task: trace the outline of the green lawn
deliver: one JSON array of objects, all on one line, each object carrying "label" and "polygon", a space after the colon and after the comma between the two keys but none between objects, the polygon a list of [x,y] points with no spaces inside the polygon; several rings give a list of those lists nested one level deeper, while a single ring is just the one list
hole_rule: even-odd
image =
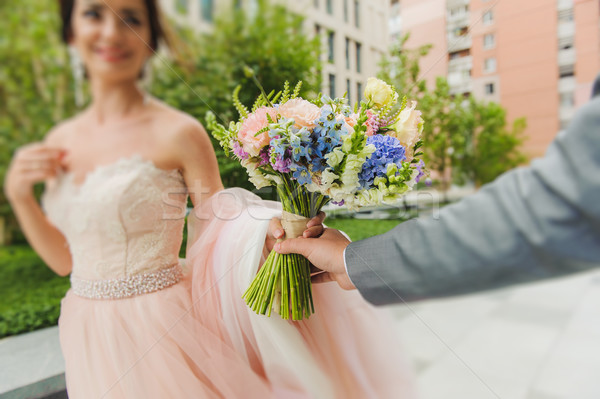
[{"label": "green lawn", "polygon": [[56,324],[59,316],[60,301],[69,287],[69,279],[65,277],[60,277],[53,273],[37,255],[28,246],[13,246],[9,247],[0,247],[0,337],[31,331]]},{"label": "green lawn", "polygon": [[329,227],[341,230],[348,234],[353,241],[356,241],[384,233],[392,229],[404,220],[397,219],[393,220],[378,220],[337,218],[335,219],[326,219],[325,224]]},{"label": "green lawn", "polygon": [[[34,330],[49,326],[56,325],[60,310],[60,302],[70,285],[68,277],[60,277],[53,273],[35,253],[32,249],[26,246],[11,246],[9,247],[0,247],[0,338]],[[396,226],[401,220],[374,220],[335,218],[326,220],[326,224],[331,227],[343,230],[354,240],[358,240],[386,232]]]}]

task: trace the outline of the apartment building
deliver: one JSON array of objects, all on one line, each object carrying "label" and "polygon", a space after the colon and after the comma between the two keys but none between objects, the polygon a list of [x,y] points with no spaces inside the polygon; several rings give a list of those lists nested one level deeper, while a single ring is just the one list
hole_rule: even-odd
[{"label": "apartment building", "polygon": [[[305,32],[310,35],[317,35],[321,38],[322,48],[321,54],[323,64],[322,73],[323,91],[333,97],[348,93],[348,98],[353,102],[360,100],[368,77],[376,75],[381,57],[389,48],[390,38],[388,30],[389,0],[271,0],[285,5],[292,10],[305,16]],[[213,29],[213,20],[218,13],[225,12],[232,7],[245,7],[251,12],[256,6],[256,0],[170,0],[160,0],[163,9],[179,23],[186,24],[201,32],[207,32]]]},{"label": "apartment building", "polygon": [[431,53],[423,61],[421,67],[425,78],[431,85],[437,76],[447,76],[452,92],[457,95],[472,95],[478,98],[502,104],[507,110],[509,122],[521,116],[527,117],[527,124],[525,150],[532,157],[541,155],[559,130],[568,124],[577,108],[588,101],[593,81],[600,68],[600,2],[593,0],[529,0],[525,2],[517,0],[392,0],[392,13],[397,15],[391,26],[401,21],[401,32],[410,32],[409,47],[430,43],[434,46]]}]

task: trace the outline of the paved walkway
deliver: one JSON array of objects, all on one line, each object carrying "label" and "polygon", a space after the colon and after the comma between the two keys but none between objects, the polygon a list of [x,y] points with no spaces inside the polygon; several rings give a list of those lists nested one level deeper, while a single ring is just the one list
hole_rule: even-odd
[{"label": "paved walkway", "polygon": [[442,300],[428,301],[392,308],[398,320],[399,335],[406,350],[415,365],[422,399],[600,399],[600,272],[589,272],[574,276],[485,293]]}]

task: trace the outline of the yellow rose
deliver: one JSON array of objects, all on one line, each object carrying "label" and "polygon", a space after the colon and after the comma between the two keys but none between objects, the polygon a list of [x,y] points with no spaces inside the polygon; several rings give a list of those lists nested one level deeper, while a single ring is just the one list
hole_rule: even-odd
[{"label": "yellow rose", "polygon": [[391,105],[397,101],[398,95],[393,89],[392,87],[385,82],[381,80],[376,78],[370,77],[367,82],[365,89],[364,95],[367,100],[373,104],[376,108],[380,108],[389,104]]}]

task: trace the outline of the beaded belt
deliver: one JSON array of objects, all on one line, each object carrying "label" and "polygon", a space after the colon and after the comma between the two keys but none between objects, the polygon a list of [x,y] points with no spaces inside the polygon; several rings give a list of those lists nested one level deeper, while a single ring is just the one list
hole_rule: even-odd
[{"label": "beaded belt", "polygon": [[180,264],[175,265],[155,271],[128,276],[114,279],[102,280],[87,280],[71,276],[71,287],[73,292],[78,295],[86,298],[95,299],[119,299],[154,292],[171,286],[179,282],[182,276],[182,270]]}]

